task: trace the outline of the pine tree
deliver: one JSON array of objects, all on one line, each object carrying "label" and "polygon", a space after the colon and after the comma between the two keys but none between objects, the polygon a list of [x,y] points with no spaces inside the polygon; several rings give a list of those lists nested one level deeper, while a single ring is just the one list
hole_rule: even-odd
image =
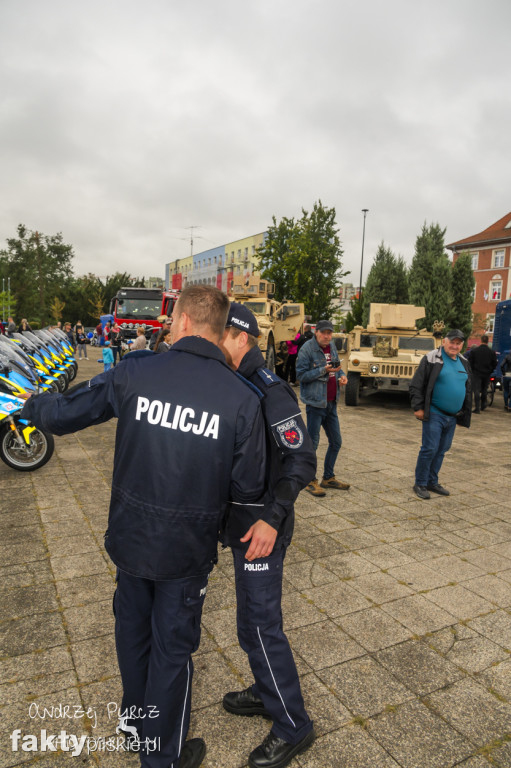
[{"label": "pine tree", "polygon": [[452,304],[449,322],[451,328],[458,328],[464,333],[467,338],[471,334],[473,323],[472,306],[475,281],[472,269],[471,257],[469,253],[461,253],[452,268]]},{"label": "pine tree", "polygon": [[366,328],[369,319],[370,303],[393,303],[404,304],[408,303],[408,287],[407,270],[403,257],[396,257],[390,248],[385,247],[383,240],[377,250],[376,255],[367,279],[363,294],[363,323]]},{"label": "pine tree", "polygon": [[425,307],[426,314],[424,319],[417,321],[417,328],[426,328],[432,332],[434,322],[438,320],[448,323],[451,304],[451,265],[448,257],[445,252],[444,243],[445,229],[442,230],[438,224],[433,224],[428,227],[425,222],[422,228],[421,234],[417,237],[414,256],[409,274],[409,300],[412,304]]}]

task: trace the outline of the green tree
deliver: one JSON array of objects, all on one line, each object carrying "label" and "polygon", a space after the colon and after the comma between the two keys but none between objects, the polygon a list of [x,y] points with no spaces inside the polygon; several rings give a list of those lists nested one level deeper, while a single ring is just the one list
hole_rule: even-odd
[{"label": "green tree", "polygon": [[98,287],[89,299],[89,313],[93,317],[95,324],[101,319],[101,315],[105,314],[105,296],[103,286]]},{"label": "green tree", "polygon": [[17,229],[17,237],[7,239],[7,248],[0,252],[0,271],[11,276],[11,288],[16,300],[18,314],[30,320],[38,320],[41,325],[47,323],[51,316],[50,302],[53,296],[60,294],[61,288],[72,276],[72,259],[74,255],[72,246],[64,243],[61,233],[50,236],[34,231],[29,230],[21,223]]},{"label": "green tree", "polygon": [[[17,315],[16,310],[16,300],[14,294],[10,291],[6,290],[4,291],[0,291],[0,302],[2,309],[2,320],[7,320],[7,316],[12,316],[14,319]],[[0,280],[2,276],[0,273]]]},{"label": "green tree", "polygon": [[120,288],[126,286],[143,287],[143,278],[134,278],[127,273],[116,272],[112,276],[107,276],[104,283],[92,273],[71,279],[63,287],[60,296],[66,301],[66,317],[73,324],[80,319],[85,326],[96,325],[99,319],[98,312],[101,305],[101,315],[109,311],[110,300]]},{"label": "green tree", "polygon": [[284,218],[278,224],[274,216],[264,245],[258,250],[259,262],[258,266],[263,277],[275,283],[275,297],[279,300],[286,299],[303,302],[305,306],[305,312],[315,320],[330,317],[333,311],[333,300],[337,297],[340,278],[347,273],[341,273],[341,261],[343,253],[338,235],[335,208],[327,208],[318,200],[310,213],[302,209],[302,217],[297,220]]},{"label": "green tree", "polygon": [[353,330],[354,327],[358,325],[363,325],[363,298],[358,294],[351,298],[350,303],[351,308],[346,316],[345,323],[345,328],[348,333]]},{"label": "green tree", "polygon": [[428,227],[425,222],[422,228],[421,234],[417,237],[414,256],[409,273],[409,300],[412,304],[425,307],[426,314],[424,319],[417,321],[417,327],[433,331],[433,323],[438,320],[448,322],[451,304],[451,276],[452,270],[450,261],[445,252],[444,241],[445,229],[441,229],[438,224],[433,224]]},{"label": "green tree", "polygon": [[461,254],[452,267],[452,288],[451,286],[452,299],[451,312],[449,318],[449,323],[452,328],[458,328],[463,331],[467,339],[470,335],[472,330],[473,321],[472,312],[473,294],[475,283],[470,254],[466,252]]},{"label": "green tree", "polygon": [[377,250],[376,255],[370,270],[362,296],[363,310],[363,324],[366,328],[369,319],[370,303],[387,303],[408,304],[408,278],[406,265],[402,257],[396,257],[390,248],[386,247],[383,240]]},{"label": "green tree", "polygon": [[60,320],[62,320],[62,314],[64,309],[66,305],[65,302],[61,301],[59,297],[55,296],[51,302],[50,307],[50,311],[51,317],[55,324]]}]

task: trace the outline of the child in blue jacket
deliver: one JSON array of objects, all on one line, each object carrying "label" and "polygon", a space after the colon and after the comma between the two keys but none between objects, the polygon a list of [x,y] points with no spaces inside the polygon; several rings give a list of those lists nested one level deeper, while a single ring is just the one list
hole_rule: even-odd
[{"label": "child in blue jacket", "polygon": [[103,363],[105,372],[109,370],[112,366],[114,362],[113,352],[110,346],[111,342],[109,340],[105,340],[104,345],[102,352]]}]

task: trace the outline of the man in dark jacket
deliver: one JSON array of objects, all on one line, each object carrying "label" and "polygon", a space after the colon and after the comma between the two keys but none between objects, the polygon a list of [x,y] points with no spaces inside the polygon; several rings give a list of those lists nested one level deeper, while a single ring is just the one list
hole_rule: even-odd
[{"label": "man in dark jacket", "polygon": [[[227,296],[211,286],[200,285],[183,291],[174,310],[173,347],[166,355],[128,356],[122,364],[63,395],[42,395],[29,399],[22,413],[34,423],[59,435],[118,417],[110,510],[104,547],[117,567],[117,588],[114,600],[117,653],[123,688],[120,732],[136,734],[140,741],[141,764],[145,768],[198,768],[206,752],[202,739],[185,740],[188,729],[193,665],[191,655],[199,646],[201,613],[210,571],[215,563],[219,528],[229,499],[242,514],[245,504],[258,501],[264,490],[265,436],[259,399],[228,367],[218,345],[224,330],[229,304]],[[263,549],[258,530],[246,533],[250,542],[247,556],[259,557]]]},{"label": "man in dark jacket", "polygon": [[259,330],[255,316],[241,304],[232,302],[222,345],[226,358],[250,384],[258,388],[263,396],[261,402],[267,435],[267,492],[259,525],[266,530],[267,545],[262,558],[246,562],[247,534],[254,520],[246,514],[227,521],[222,541],[233,549],[237,599],[237,626],[240,645],[247,652],[255,681],[247,690],[227,693],[223,701],[225,710],[238,715],[262,715],[272,718],[273,724],[271,732],[249,756],[250,768],[282,768],[314,741],[313,725],[305,709],[297,671],[289,643],[283,631],[281,607],[283,561],[292,536],[294,524],[294,503],[298,494],[316,474],[316,459],[314,447],[305,427],[296,398],[290,386],[275,374],[264,367],[264,359],[257,345]]},{"label": "man in dark jacket", "polygon": [[446,496],[450,492],[439,483],[438,476],[445,454],[451,446],[456,425],[470,427],[471,406],[470,368],[464,357],[460,354],[464,341],[464,335],[458,328],[448,332],[440,348],[432,351],[423,357],[410,384],[411,404],[416,418],[422,422],[422,443],[416,466],[414,492],[420,499],[429,499],[431,492]]},{"label": "man in dark jacket", "polygon": [[496,354],[488,345],[489,339],[487,335],[483,335],[479,346],[471,348],[470,355],[470,366],[472,370],[472,383],[474,395],[475,405],[474,413],[478,414],[486,409],[487,405],[487,391],[490,381],[491,375],[497,367],[497,358]]},{"label": "man in dark jacket", "polygon": [[507,412],[511,412],[510,400],[511,380],[511,351],[508,351],[501,360],[500,367],[503,378],[502,381],[503,387],[504,407]]}]

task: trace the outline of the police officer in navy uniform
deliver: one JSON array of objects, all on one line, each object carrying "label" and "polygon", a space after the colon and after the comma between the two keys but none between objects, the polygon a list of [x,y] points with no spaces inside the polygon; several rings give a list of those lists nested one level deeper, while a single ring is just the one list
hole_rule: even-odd
[{"label": "police officer in navy uniform", "polygon": [[222,344],[226,358],[241,375],[262,392],[262,407],[267,433],[267,491],[263,513],[251,513],[259,518],[256,524],[262,540],[267,540],[260,557],[256,559],[247,549],[252,522],[248,506],[242,514],[228,518],[222,539],[233,551],[237,600],[237,626],[240,645],[247,652],[255,683],[246,690],[226,694],[222,703],[226,710],[237,715],[262,715],[272,719],[273,725],[269,735],[249,756],[249,765],[253,768],[283,768],[297,754],[311,745],[315,737],[312,723],[305,709],[294,659],[282,625],[281,605],[283,561],[292,536],[294,523],[294,503],[299,492],[316,476],[316,454],[302,418],[295,394],[288,384],[264,367],[264,359],[257,345],[259,330],[255,316],[241,304],[232,302]]},{"label": "police officer in navy uniform", "polygon": [[[229,304],[227,296],[211,286],[201,285],[184,289],[175,308],[172,330],[174,344],[168,354],[137,356],[62,395],[45,394],[29,399],[22,416],[56,434],[68,433],[118,417],[110,510],[104,546],[118,569],[117,591],[114,597],[116,646],[123,687],[121,731],[139,736],[141,765],[145,768],[197,768],[202,762],[206,747],[202,739],[185,740],[189,725],[193,665],[191,655],[199,646],[201,613],[209,574],[217,557],[218,532],[229,499],[237,513],[243,514],[244,504],[256,502],[264,492],[265,434],[259,398],[228,366],[217,344],[223,335]],[[258,558],[267,548],[256,527],[250,535],[249,555]]]}]

